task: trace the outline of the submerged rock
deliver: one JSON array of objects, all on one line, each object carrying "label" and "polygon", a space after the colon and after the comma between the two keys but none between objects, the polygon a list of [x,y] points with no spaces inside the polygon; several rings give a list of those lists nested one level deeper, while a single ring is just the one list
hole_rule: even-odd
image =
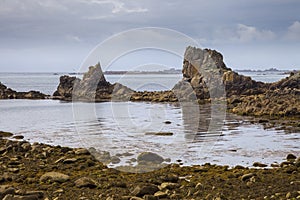
[{"label": "submerged rock", "polygon": [[161,163],[165,160],[159,155],[151,152],[144,152],[140,154],[139,154],[137,158],[138,163],[145,162]]}]

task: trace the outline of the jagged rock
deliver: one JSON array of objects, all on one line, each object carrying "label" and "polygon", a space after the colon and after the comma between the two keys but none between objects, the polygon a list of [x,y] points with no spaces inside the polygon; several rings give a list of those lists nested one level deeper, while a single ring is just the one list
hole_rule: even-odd
[{"label": "jagged rock", "polygon": [[226,67],[225,63],[223,62],[223,58],[222,54],[214,50],[208,49],[202,49],[189,46],[186,50],[184,55],[183,68],[183,80],[173,88],[176,89],[182,89],[184,82],[188,82],[191,86],[198,99],[220,98],[226,96],[228,97],[234,95],[242,95],[259,94],[264,92],[269,85],[264,83],[252,80],[250,77],[244,76],[232,71],[231,69]]},{"label": "jagged rock", "polygon": [[20,92],[18,92],[9,88],[0,82],[0,99],[44,99],[48,97],[48,95],[46,95],[38,91]]},{"label": "jagged rock", "polygon": [[74,77],[64,76],[60,77],[60,83],[53,95],[53,99],[73,100],[78,101],[98,101],[121,100],[129,100],[131,95],[134,91],[129,88],[118,83],[112,84],[106,81],[99,62],[94,66],[90,66],[88,71],[83,76],[82,81],[78,78]]}]

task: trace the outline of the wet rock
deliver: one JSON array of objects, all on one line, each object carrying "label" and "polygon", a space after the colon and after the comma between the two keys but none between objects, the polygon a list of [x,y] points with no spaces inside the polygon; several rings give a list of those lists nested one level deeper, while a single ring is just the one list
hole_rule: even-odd
[{"label": "wet rock", "polygon": [[90,178],[86,177],[82,177],[82,178],[77,179],[75,182],[76,187],[80,188],[85,187],[92,188],[96,188],[97,186],[97,182],[94,180]]},{"label": "wet rock", "polygon": [[145,200],[143,198],[137,197],[131,197],[130,200]]},{"label": "wet rock", "polygon": [[286,158],[288,160],[295,160],[297,157],[293,154],[288,154]]},{"label": "wet rock", "polygon": [[41,176],[40,181],[42,182],[46,182],[48,181],[53,182],[57,182],[62,183],[67,181],[71,178],[69,176],[62,173],[56,172],[49,172],[45,173],[45,174]]},{"label": "wet rock", "polygon": [[0,131],[0,138],[5,137],[9,137],[13,136],[13,134],[9,132]]},{"label": "wet rock", "polygon": [[142,185],[136,186],[132,192],[133,195],[139,197],[141,197],[145,195],[154,195],[158,190],[159,192],[159,188],[155,185],[151,184],[144,184],[146,185]]},{"label": "wet rock", "polygon": [[87,149],[83,148],[79,148],[81,149],[76,149],[74,153],[77,155],[90,155],[90,153]]},{"label": "wet rock", "polygon": [[139,154],[137,158],[137,160],[139,163],[142,162],[150,162],[157,163],[161,163],[165,160],[162,157],[157,154],[150,152],[144,152],[140,154]]},{"label": "wet rock", "polygon": [[24,139],[24,136],[20,135],[16,135],[18,136],[13,136],[13,138],[19,140]]},{"label": "wet rock", "polygon": [[106,81],[100,65],[100,62],[94,66],[90,66],[88,71],[83,76],[82,80],[78,78],[74,77],[64,76],[60,77],[60,81],[59,85],[53,95],[53,98],[57,99],[83,101],[97,101],[120,100],[128,100],[134,91],[123,85],[118,83],[112,84]]},{"label": "wet rock", "polygon": [[120,158],[119,158],[116,156],[112,156],[111,159],[111,163],[113,164],[117,164],[121,162]]},{"label": "wet rock", "polygon": [[246,181],[250,179],[251,177],[256,176],[254,173],[247,173],[249,174],[244,174],[241,178],[242,181]]},{"label": "wet rock", "polygon": [[78,160],[75,158],[67,158],[69,159],[64,159],[63,162],[65,164],[71,164],[76,162]]},{"label": "wet rock", "polygon": [[162,191],[159,191],[155,193],[154,196],[158,198],[158,199],[165,198],[169,195],[168,194]]},{"label": "wet rock", "polygon": [[0,99],[44,99],[48,97],[50,97],[49,96],[42,93],[38,91],[20,92],[18,92],[9,88],[8,88],[3,84],[0,81]]},{"label": "wet rock", "polygon": [[265,164],[258,162],[254,162],[253,165],[255,167],[266,167],[269,165]]},{"label": "wet rock", "polygon": [[12,194],[15,194],[15,189],[12,187],[8,185],[1,185],[0,188],[0,199],[3,199],[6,195],[10,194],[14,195]]},{"label": "wet rock", "polygon": [[161,184],[160,189],[162,190],[167,189],[172,190],[176,188],[180,187],[180,185],[176,183],[166,182],[165,182]]},{"label": "wet rock", "polygon": [[171,132],[146,132],[145,135],[149,135],[164,136],[171,136],[174,134]]}]

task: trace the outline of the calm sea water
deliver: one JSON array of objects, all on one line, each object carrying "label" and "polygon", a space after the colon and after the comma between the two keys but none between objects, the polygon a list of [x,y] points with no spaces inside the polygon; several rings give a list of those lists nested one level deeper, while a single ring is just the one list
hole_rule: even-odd
[{"label": "calm sea water", "polygon": [[[59,83],[59,77],[65,74],[43,73],[0,73],[0,82],[13,89],[17,91],[24,91],[37,90],[49,95],[54,93]],[[137,75],[127,74],[125,75],[105,75],[106,79],[111,83],[118,82],[138,91],[142,91],[147,90],[147,91],[162,90],[168,90],[172,89],[175,84],[183,77],[179,74],[169,74],[155,75],[141,74]]]},{"label": "calm sea water", "polygon": [[[207,162],[232,165],[240,164],[250,166],[255,161],[266,163],[281,162],[288,153],[300,154],[299,144],[300,140],[299,133],[287,133],[273,129],[265,130],[261,125],[249,123],[248,118],[243,118],[231,114],[225,113],[214,116],[218,109],[213,109],[209,106],[194,107],[190,105],[135,102],[71,103],[53,100],[0,100],[0,126],[2,130],[25,136],[26,141],[37,142],[74,147],[93,147],[100,151],[107,151],[114,155],[121,153],[132,153],[133,157],[121,157],[122,164],[144,151],[156,152],[165,158],[169,158],[174,162],[179,159],[186,165],[201,164]],[[19,91],[36,90],[51,94],[57,86],[60,75],[46,74],[13,74],[0,74],[0,81]],[[151,88],[152,90],[169,89],[180,79],[180,75],[135,75],[125,76],[115,75],[106,77],[108,81],[115,82],[115,80],[135,89],[144,90]],[[172,132],[173,136],[161,136],[147,135],[146,132]],[[165,123],[167,121],[172,123]]]}]

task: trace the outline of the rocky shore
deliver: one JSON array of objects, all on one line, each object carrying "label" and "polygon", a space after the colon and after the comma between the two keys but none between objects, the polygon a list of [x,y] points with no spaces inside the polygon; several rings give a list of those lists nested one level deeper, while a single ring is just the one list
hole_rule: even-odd
[{"label": "rocky shore", "polygon": [[18,92],[10,88],[9,88],[0,82],[0,99],[44,99],[49,97],[49,95],[46,95],[38,91],[20,92]]},{"label": "rocky shore", "polygon": [[136,173],[122,172],[115,169],[109,168],[99,161],[86,149],[55,146],[37,143],[31,144],[27,141],[23,141],[21,136],[16,137],[20,140],[9,140],[4,138],[13,136],[6,132],[0,132],[0,199],[9,200],[67,200],[72,199],[93,200],[125,200],[192,199],[268,199],[300,199],[300,159],[291,154],[287,155],[285,162],[266,167],[263,163],[254,163],[254,168],[246,168],[242,166],[229,167],[212,165],[208,163],[203,165],[184,167],[177,164],[172,164],[148,173]]},{"label": "rocky shore", "polygon": [[220,100],[224,101],[226,99],[228,107],[228,111],[234,113],[241,115],[249,115],[273,119],[286,118],[297,120],[300,118],[300,72],[292,73],[289,77],[274,83],[265,83],[253,80],[249,77],[241,75],[233,71],[224,64],[222,54],[214,50],[191,47],[187,47],[184,55],[183,68],[183,79],[175,85],[173,89],[169,91],[158,91],[150,92],[148,91],[138,92],[131,89],[118,83],[112,84],[106,81],[99,63],[95,66],[91,66],[88,72],[84,74],[83,80],[74,77],[62,76],[57,90],[53,95],[53,99],[69,100],[94,101],[140,101],[163,102],[175,102],[196,101],[199,103],[208,103],[214,100]]}]

